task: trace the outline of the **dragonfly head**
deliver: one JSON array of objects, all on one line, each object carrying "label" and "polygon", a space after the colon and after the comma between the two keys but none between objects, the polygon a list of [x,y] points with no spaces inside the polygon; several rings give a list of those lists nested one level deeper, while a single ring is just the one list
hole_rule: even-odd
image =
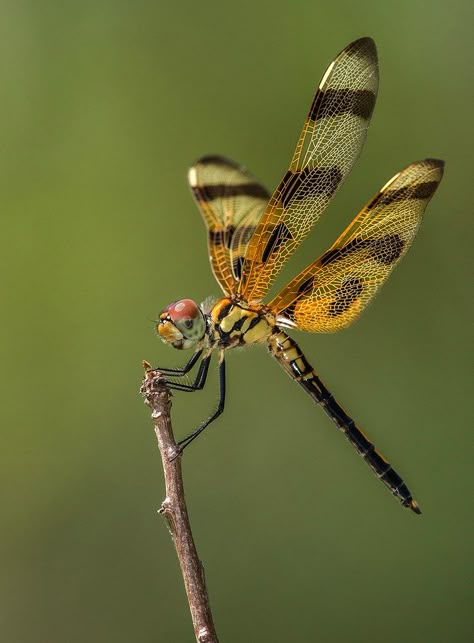
[{"label": "dragonfly head", "polygon": [[203,339],[206,329],[206,322],[203,314],[201,310],[195,302],[189,299],[183,299],[172,303],[161,312],[157,325],[157,330],[162,340],[176,348],[181,349],[189,349],[194,347],[197,343]]}]

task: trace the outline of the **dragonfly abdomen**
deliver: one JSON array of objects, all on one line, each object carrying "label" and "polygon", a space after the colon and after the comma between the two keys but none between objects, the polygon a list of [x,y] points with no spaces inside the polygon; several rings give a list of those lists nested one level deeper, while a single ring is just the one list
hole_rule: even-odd
[{"label": "dragonfly abdomen", "polygon": [[354,420],[346,413],[326,387],[308,362],[295,341],[284,332],[279,329],[269,339],[270,351],[290,376],[308,392],[315,402],[322,406],[325,411],[343,433],[356,450],[368,464],[377,476],[405,506],[410,508],[416,513],[422,513],[404,481],[370,440],[357,426]]}]

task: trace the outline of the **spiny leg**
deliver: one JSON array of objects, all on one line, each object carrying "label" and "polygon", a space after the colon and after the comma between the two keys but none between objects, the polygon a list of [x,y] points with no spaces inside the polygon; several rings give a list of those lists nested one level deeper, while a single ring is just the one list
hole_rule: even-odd
[{"label": "spiny leg", "polygon": [[183,376],[189,372],[199,359],[202,354],[203,349],[199,349],[201,350],[196,351],[187,363],[181,368],[176,368],[170,369],[157,367],[155,368],[149,369],[148,373],[149,372],[157,371],[161,373],[166,376],[172,377],[176,377]]},{"label": "spiny leg", "polygon": [[223,412],[225,403],[226,387],[225,362],[224,351],[219,352],[219,400],[218,405],[214,413],[193,432],[185,438],[177,443],[180,453],[194,440]]},{"label": "spiny leg", "polygon": [[200,390],[204,387],[207,377],[211,358],[211,354],[207,354],[202,360],[200,365],[195,379],[192,384],[188,384],[177,382],[167,380],[167,385],[169,389],[182,391],[187,392],[192,392]]}]

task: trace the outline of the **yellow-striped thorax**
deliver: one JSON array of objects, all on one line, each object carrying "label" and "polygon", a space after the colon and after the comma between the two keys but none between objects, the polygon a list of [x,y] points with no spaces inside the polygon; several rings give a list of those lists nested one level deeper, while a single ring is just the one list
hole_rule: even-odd
[{"label": "yellow-striped thorax", "polygon": [[241,345],[263,342],[271,335],[274,324],[274,318],[260,305],[252,306],[244,302],[227,298],[219,300],[210,311],[210,318],[214,331],[215,340],[221,347],[226,348]]}]

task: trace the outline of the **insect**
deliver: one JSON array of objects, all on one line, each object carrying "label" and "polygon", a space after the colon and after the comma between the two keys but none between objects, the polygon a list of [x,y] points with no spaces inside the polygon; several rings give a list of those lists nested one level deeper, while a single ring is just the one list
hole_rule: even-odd
[{"label": "insect", "polygon": [[[225,357],[227,350],[239,346],[263,343],[282,367],[325,411],[375,473],[404,506],[419,514],[421,510],[404,481],[328,390],[285,328],[326,333],[344,329],[357,318],[408,250],[419,228],[425,208],[436,190],[443,174],[444,163],[433,158],[415,162],[389,180],[366,205],[332,246],[290,282],[268,303],[261,302],[282,267],[317,222],[356,161],[363,145],[376,100],[378,84],[378,64],[375,43],[367,37],[352,42],[330,64],[316,92],[289,167],[272,195],[244,168],[222,156],[204,156],[189,171],[190,186],[207,228],[211,268],[224,294],[222,299],[199,306],[189,298],[176,301],[163,310],[157,322],[157,331],[164,341],[179,349],[195,349],[192,358],[180,369],[156,369],[166,377],[170,388],[183,391],[195,391],[204,388],[212,353],[218,351],[220,398],[215,412],[193,432],[178,443],[180,452],[223,412],[226,392]],[[173,379],[188,373],[200,361],[194,383],[186,384]]]}]

